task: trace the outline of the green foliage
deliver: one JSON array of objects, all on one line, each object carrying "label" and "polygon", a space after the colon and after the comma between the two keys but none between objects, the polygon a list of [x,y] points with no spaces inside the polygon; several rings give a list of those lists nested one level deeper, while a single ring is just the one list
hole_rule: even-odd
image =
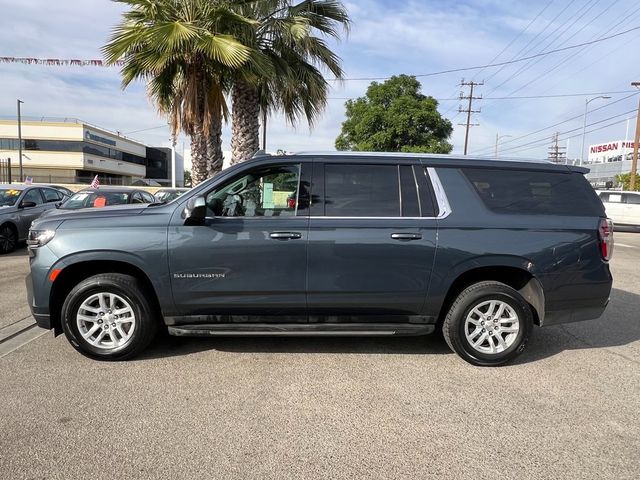
[{"label": "green foliage", "polygon": [[[620,174],[616,175],[616,181],[623,186],[623,190],[628,191],[630,190],[630,181],[631,173]],[[640,175],[636,174],[635,191],[640,191]]]},{"label": "green foliage", "polygon": [[448,141],[453,130],[451,122],[443,118],[437,110],[438,102],[432,97],[420,94],[421,84],[414,76],[400,75],[391,78],[383,83],[372,82],[368,88],[365,96],[346,102],[346,119],[343,123],[340,135],[336,138],[335,145],[338,150],[406,152],[421,153],[449,153],[453,147]]},{"label": "green foliage", "polygon": [[[261,111],[281,110],[292,125],[303,117],[311,126],[322,112],[326,104],[329,86],[321,70],[327,70],[331,76],[340,79],[344,77],[340,59],[329,47],[326,38],[340,39],[341,31],[348,32],[350,21],[344,5],[338,0],[301,0],[297,3],[290,0],[261,0],[252,2],[238,2],[237,14],[253,20],[259,25],[257,29],[243,29],[244,37],[239,37],[244,44],[259,52],[259,61],[247,62],[236,77],[257,89]],[[264,65],[260,62],[266,62],[262,73],[255,68]]]},{"label": "green foliage", "polygon": [[192,187],[192,183],[191,172],[190,170],[184,170],[183,176],[184,184],[185,187]]}]

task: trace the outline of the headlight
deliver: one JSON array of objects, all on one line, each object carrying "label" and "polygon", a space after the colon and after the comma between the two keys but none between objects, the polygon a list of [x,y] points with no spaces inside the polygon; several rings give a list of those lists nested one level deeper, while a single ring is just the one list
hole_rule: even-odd
[{"label": "headlight", "polygon": [[55,230],[30,230],[26,244],[33,247],[39,247],[44,245],[48,243],[55,235]]}]

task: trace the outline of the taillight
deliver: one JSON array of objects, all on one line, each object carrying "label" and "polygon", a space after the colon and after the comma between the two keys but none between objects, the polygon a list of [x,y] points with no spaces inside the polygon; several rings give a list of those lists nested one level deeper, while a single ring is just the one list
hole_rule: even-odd
[{"label": "taillight", "polygon": [[599,224],[598,233],[600,250],[603,260],[607,261],[611,259],[613,252],[614,245],[613,230],[613,224],[610,218],[601,218]]}]

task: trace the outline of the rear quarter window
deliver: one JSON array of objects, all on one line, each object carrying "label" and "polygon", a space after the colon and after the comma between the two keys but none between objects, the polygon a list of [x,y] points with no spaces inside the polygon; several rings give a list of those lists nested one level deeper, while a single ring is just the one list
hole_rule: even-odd
[{"label": "rear quarter window", "polygon": [[510,170],[470,168],[466,168],[461,170],[486,206],[491,210],[497,213],[510,214],[535,214],[577,216],[603,216],[604,212],[602,204],[595,192],[581,174],[576,172],[550,172],[527,170]]}]

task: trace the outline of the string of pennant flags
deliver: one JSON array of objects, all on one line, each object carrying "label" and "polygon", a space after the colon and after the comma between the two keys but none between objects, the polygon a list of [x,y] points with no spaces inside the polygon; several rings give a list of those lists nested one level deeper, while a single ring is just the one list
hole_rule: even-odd
[{"label": "string of pennant flags", "polygon": [[103,67],[122,66],[125,62],[118,60],[111,64],[99,59],[69,59],[47,58],[21,57],[0,57],[0,63],[17,63],[29,65],[65,66],[90,66]]}]

